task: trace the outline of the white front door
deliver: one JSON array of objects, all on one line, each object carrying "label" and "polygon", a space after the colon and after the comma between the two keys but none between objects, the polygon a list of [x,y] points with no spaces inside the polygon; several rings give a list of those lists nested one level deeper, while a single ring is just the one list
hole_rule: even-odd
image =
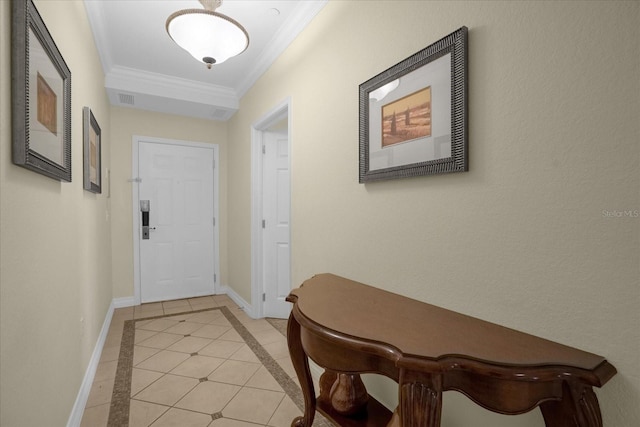
[{"label": "white front door", "polygon": [[265,317],[274,317],[285,318],[289,315],[292,305],[284,300],[291,291],[290,262],[290,194],[289,153],[287,132],[273,132],[265,131],[263,135],[263,212],[264,224],[263,240],[264,304],[263,309]]},{"label": "white front door", "polygon": [[[141,302],[147,302],[176,299],[214,294],[214,148],[189,146],[145,141],[141,140],[138,145],[138,173],[139,179],[138,200],[149,200],[149,239],[143,239],[141,219],[139,233],[140,290]],[[138,215],[142,217],[138,204]]]}]

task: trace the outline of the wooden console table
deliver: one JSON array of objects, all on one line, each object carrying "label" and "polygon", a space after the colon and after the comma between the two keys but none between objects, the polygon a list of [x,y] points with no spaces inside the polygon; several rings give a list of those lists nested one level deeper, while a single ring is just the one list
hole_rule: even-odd
[{"label": "wooden console table", "polygon": [[[438,427],[440,423],[443,391],[458,390],[484,408],[503,414],[521,414],[540,406],[547,427],[602,427],[602,419],[597,399],[592,387],[602,387],[617,371],[603,357],[401,296],[330,274],[322,274],[305,281],[301,287],[293,290],[286,300],[294,304],[288,324],[288,344],[292,360],[301,385],[305,403],[304,415],[293,420],[292,427],[311,427],[317,409],[336,424],[343,426],[403,426]],[[393,414],[368,395],[360,378],[359,373],[378,373],[395,380],[399,386],[399,406]],[[320,396],[316,397],[309,369],[308,357],[326,369],[320,380]]]}]

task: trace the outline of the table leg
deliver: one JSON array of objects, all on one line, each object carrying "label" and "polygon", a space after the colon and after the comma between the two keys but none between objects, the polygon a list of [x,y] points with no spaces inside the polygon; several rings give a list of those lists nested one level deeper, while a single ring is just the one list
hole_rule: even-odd
[{"label": "table leg", "polygon": [[400,401],[399,405],[400,413],[400,423],[402,427],[439,427],[441,420],[442,398],[442,392],[419,382],[411,382],[400,385]]},{"label": "table leg", "polygon": [[292,422],[291,427],[312,427],[316,409],[316,398],[312,378],[310,372],[308,359],[302,346],[301,339],[301,327],[291,312],[288,322],[287,331],[287,340],[291,359],[301,386],[303,396],[305,405],[303,416],[295,418]]},{"label": "table leg", "polygon": [[602,418],[597,398],[591,386],[584,386],[580,384],[572,385],[565,383],[563,386],[563,398],[559,401],[549,401],[541,404],[540,408],[547,427],[603,427]]},{"label": "table leg", "polygon": [[330,391],[331,403],[332,407],[341,415],[352,416],[366,411],[368,399],[368,394],[359,374],[348,374],[338,373],[335,381]]},{"label": "table leg", "polygon": [[331,397],[330,393],[334,383],[336,382],[338,376],[337,372],[326,369],[321,376],[319,382],[319,399],[320,399],[330,403]]}]

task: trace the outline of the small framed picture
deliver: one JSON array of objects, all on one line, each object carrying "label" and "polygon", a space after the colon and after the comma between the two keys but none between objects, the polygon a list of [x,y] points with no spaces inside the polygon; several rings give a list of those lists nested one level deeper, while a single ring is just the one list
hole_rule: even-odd
[{"label": "small framed picture", "polygon": [[83,107],[83,150],[84,180],[83,186],[85,190],[96,193],[101,193],[101,177],[101,130],[92,112],[89,107]]}]

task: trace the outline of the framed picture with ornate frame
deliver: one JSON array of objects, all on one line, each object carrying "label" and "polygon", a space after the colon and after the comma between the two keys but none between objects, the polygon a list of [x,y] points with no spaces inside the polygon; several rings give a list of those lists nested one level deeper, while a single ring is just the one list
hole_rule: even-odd
[{"label": "framed picture with ornate frame", "polygon": [[461,28],[359,85],[359,182],[364,183],[381,180],[444,173],[468,171],[467,106],[467,27]]},{"label": "framed picture with ornate frame", "polygon": [[89,107],[83,107],[83,186],[85,190],[96,193],[101,193],[101,177],[101,130],[92,112]]},{"label": "framed picture with ornate frame", "polygon": [[12,6],[12,160],[16,164],[58,180],[71,181],[71,73],[42,19],[34,5],[32,0],[13,0]]}]

